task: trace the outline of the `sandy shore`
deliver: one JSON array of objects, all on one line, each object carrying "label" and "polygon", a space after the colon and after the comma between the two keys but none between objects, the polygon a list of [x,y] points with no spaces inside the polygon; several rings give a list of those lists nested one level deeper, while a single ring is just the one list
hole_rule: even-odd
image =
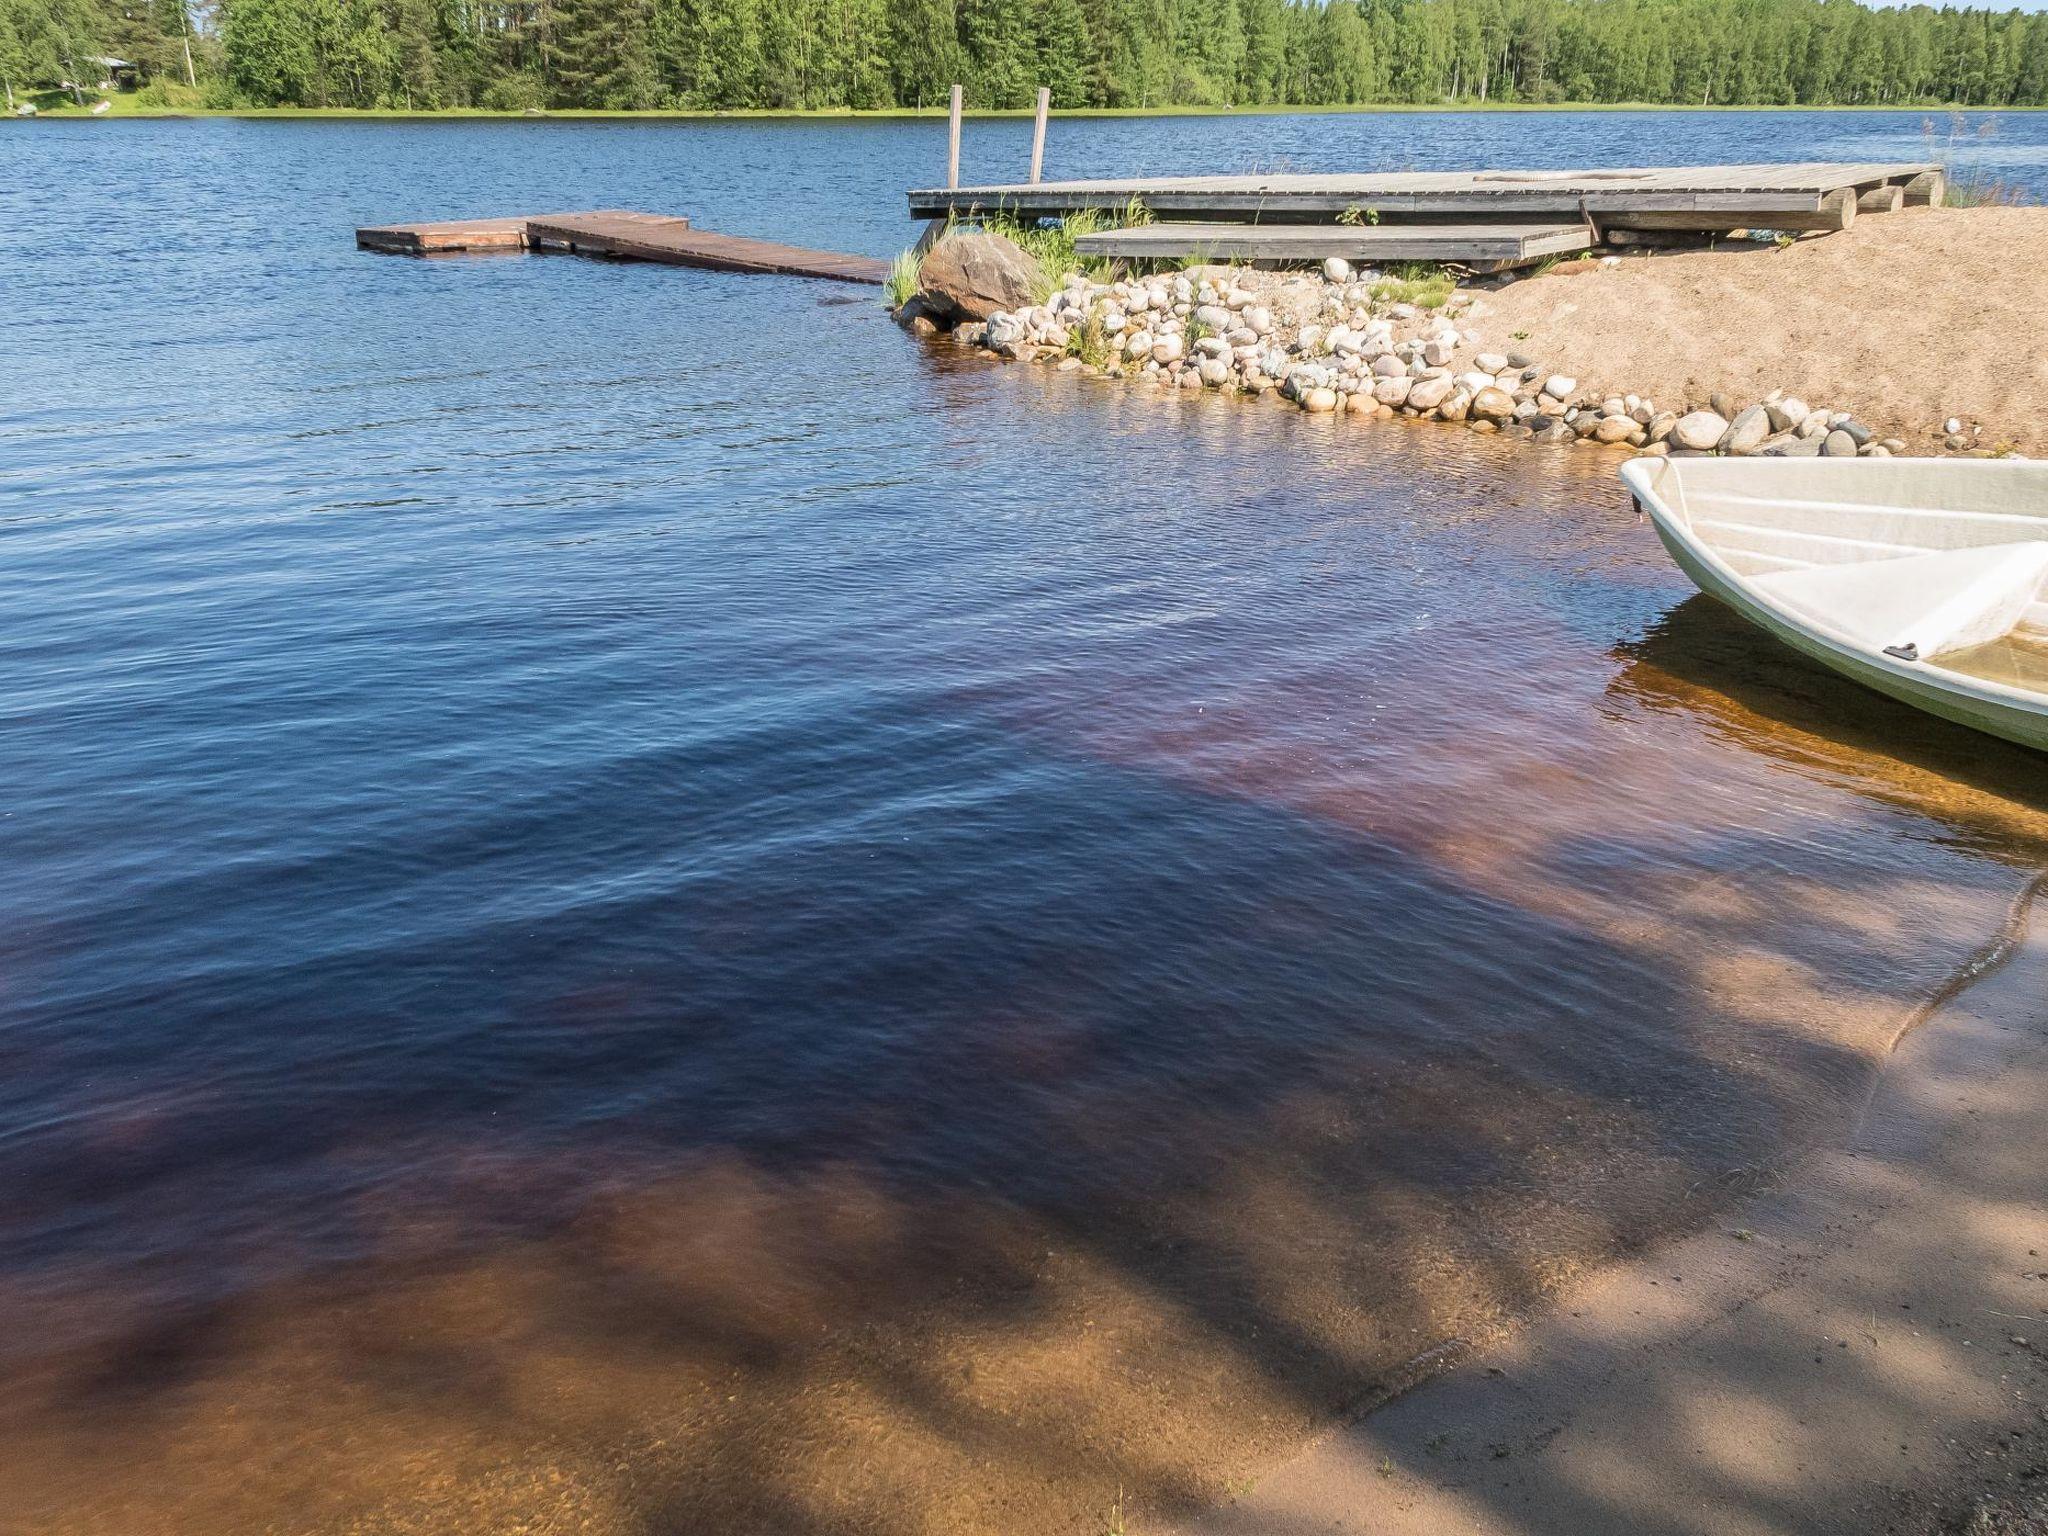
[{"label": "sandy shore", "polygon": [[2005,953],[1902,1041],[1849,1145],[1816,1157],[1706,1231],[1582,1283],[1534,1328],[1342,1430],[1270,1474],[1243,1499],[1183,1528],[1182,1536],[1278,1536],[1342,1530],[1384,1536],[1503,1536],[1507,1533],[1841,1533],[2022,1530],[2041,1514],[2048,1394],[2048,1149],[2039,1133],[2039,1106],[2048,1100],[2048,899],[2022,904]]},{"label": "sandy shore", "polygon": [[1596,389],[1632,391],[1671,405],[1721,392],[1744,403],[1778,390],[1854,412],[1883,435],[1902,437],[1911,453],[1939,452],[1942,422],[1952,417],[1983,425],[1982,446],[2048,452],[2048,370],[2035,321],[2048,305],[2048,209],[1989,207],[1966,209],[1914,209],[1863,218],[1841,233],[1803,238],[1783,248],[1742,242],[1706,249],[1627,255],[1617,264],[1523,279],[1484,297],[1475,326],[1486,345],[1529,352]]}]

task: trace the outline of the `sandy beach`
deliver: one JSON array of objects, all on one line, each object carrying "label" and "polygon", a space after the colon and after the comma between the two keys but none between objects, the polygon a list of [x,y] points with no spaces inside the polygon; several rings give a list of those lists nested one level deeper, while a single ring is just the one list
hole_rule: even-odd
[{"label": "sandy beach", "polygon": [[1984,423],[1984,445],[2037,453],[2048,448],[2048,372],[2031,319],[2048,307],[2048,209],[2019,207],[1907,209],[1858,220],[1843,232],[1804,237],[1782,247],[1745,242],[1695,249],[1630,254],[1613,266],[1559,268],[1488,294],[1476,325],[1488,343],[1537,353],[1594,389],[1627,390],[1672,403],[1722,392],[1741,402],[1777,390],[1853,410],[1882,434],[1903,437],[1912,453],[1938,451],[1948,418]]},{"label": "sandy beach", "polygon": [[1526,1335],[1479,1354],[1267,1475],[1241,1502],[1180,1528],[1183,1536],[1299,1536],[1330,1531],[1417,1536],[1826,1533],[2032,1530],[2021,1510],[2039,1517],[2048,1385],[2048,1221],[2038,1200],[2048,1169],[2037,1116],[2048,1087],[2048,913],[2037,883],[2015,908],[2015,924],[1959,978],[1968,984],[1901,1040],[1849,1142],[1814,1157],[1701,1233],[1579,1283]]}]

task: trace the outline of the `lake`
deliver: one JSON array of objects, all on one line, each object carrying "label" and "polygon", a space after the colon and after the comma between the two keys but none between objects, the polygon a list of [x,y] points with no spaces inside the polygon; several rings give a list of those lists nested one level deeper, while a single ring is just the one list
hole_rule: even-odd
[{"label": "lake", "polygon": [[[1990,935],[2048,850],[2041,760],[1890,704],[1797,660],[1690,591],[1596,453],[1537,452],[1439,428],[1136,390],[914,344],[865,289],[563,258],[379,258],[351,246],[365,222],[606,206],[686,212],[706,227],[886,256],[911,240],[901,193],[943,164],[943,121],[58,123],[0,124],[0,562],[0,1363],[0,1480],[23,1531],[1095,1532],[1119,1490],[1152,1512],[1213,1500],[1323,1423],[1402,1384],[1450,1341],[1488,1338],[1577,1272],[1710,1215],[1849,1122],[1899,1028]],[[1380,114],[1055,121],[1049,174],[1923,157],[1921,113]],[[2021,114],[1956,136],[1958,163],[2048,189],[2048,118]],[[1019,175],[1029,123],[969,123],[966,175]]]}]

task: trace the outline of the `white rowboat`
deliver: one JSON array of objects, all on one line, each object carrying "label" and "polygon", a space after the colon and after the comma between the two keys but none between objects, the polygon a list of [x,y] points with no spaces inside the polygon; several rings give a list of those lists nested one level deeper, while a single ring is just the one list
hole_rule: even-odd
[{"label": "white rowboat", "polygon": [[2048,751],[2048,464],[2014,460],[1714,458],[1636,458],[1622,467],[1622,477],[1676,562],[1697,585],[1773,635],[1847,677],[1925,711],[2027,746]]}]

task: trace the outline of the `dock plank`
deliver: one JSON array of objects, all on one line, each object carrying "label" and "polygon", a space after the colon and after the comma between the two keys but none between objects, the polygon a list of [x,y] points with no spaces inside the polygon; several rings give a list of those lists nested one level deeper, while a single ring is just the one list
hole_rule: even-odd
[{"label": "dock plank", "polygon": [[1088,255],[1152,259],[1200,256],[1223,259],[1304,262],[1336,256],[1355,261],[1432,260],[1491,267],[1518,265],[1552,255],[1581,251],[1596,243],[1592,229],[1584,223],[1473,223],[1359,226],[1331,224],[1161,223],[1084,234],[1076,240],[1077,252]]},{"label": "dock plank", "polygon": [[1828,195],[1848,188],[1856,193],[1940,170],[1935,162],[1793,162],[1781,164],[1557,170],[1514,170],[1118,178],[912,190],[907,194],[912,217],[925,219],[1000,210],[1026,216],[1052,217],[1086,209],[1115,212],[1137,199],[1158,217],[1195,219],[1330,218],[1352,207],[1394,215],[1540,216],[1704,209],[1736,215],[1730,224],[1768,223],[1770,214],[1818,213]]},{"label": "dock plank", "polygon": [[688,218],[613,208],[595,211],[361,227],[355,233],[359,247],[414,256],[488,250],[556,250],[726,271],[777,274],[876,285],[885,283],[890,265],[874,258],[809,249],[695,229]]},{"label": "dock plank", "polygon": [[890,264],[879,259],[842,253],[804,249],[773,242],[692,229],[682,220],[675,229],[648,222],[648,216],[625,220],[609,214],[555,216],[528,221],[529,238],[537,249],[553,247],[622,258],[727,271],[782,274],[879,285],[886,281]]}]

